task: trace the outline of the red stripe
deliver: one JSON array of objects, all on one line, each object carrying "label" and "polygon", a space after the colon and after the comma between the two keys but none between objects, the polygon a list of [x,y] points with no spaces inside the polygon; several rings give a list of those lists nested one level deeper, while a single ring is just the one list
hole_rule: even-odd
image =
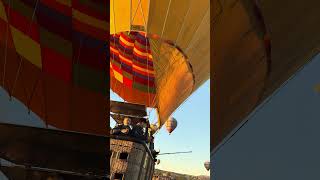
[{"label": "red stripe", "polygon": [[133,43],[135,42],[135,39],[130,38],[130,36],[124,33],[122,33],[119,35],[127,41]]},{"label": "red stripe", "polygon": [[[10,24],[14,26],[16,28],[35,41],[39,43],[39,37],[38,24],[35,22],[33,20],[32,24],[31,21],[22,15],[18,12],[11,8],[10,7],[9,13],[10,11]],[[35,21],[35,18],[34,19]]]},{"label": "red stripe", "polygon": [[114,70],[118,72],[120,74],[122,74],[122,72],[120,68],[115,64],[112,64]]},{"label": "red stripe", "polygon": [[119,54],[114,52],[110,50],[110,57],[119,57]]},{"label": "red stripe", "polygon": [[148,81],[148,80],[141,78],[137,76],[135,76],[134,79],[134,81],[147,86],[152,87],[154,86],[154,82],[149,80],[149,84]]},{"label": "red stripe", "polygon": [[108,39],[108,34],[107,36],[108,31],[105,30],[101,30],[91,26],[83,23],[75,19],[72,20],[73,28],[80,32],[90,35],[93,37],[104,41]]},{"label": "red stripe", "polygon": [[[134,47],[137,49],[142,52],[146,52],[151,53],[151,49],[148,45],[147,47],[149,48],[140,48],[139,46],[135,45]],[[139,44],[141,44],[140,42]],[[143,46],[145,46],[144,44]]]},{"label": "red stripe", "polygon": [[133,55],[134,55],[140,58],[150,61],[153,61],[149,58],[146,57],[148,56],[144,56],[140,55],[133,51]]},{"label": "red stripe", "polygon": [[126,52],[126,53],[122,50],[118,49],[120,55],[121,55],[128,59],[132,60],[132,54]]},{"label": "red stripe", "polygon": [[150,70],[154,70],[153,67],[153,66],[148,65],[150,66],[144,65],[143,65],[133,62],[133,64],[141,68]]},{"label": "red stripe", "polygon": [[113,68],[110,68],[110,76],[113,77],[114,77]]},{"label": "red stripe", "polygon": [[141,71],[135,68],[133,68],[133,72],[134,71],[143,75],[151,77],[151,76],[155,76],[151,74],[146,72]]},{"label": "red stripe", "polygon": [[71,60],[61,55],[49,48],[42,46],[42,52],[41,50],[42,56],[43,70],[49,74],[54,75],[54,76],[67,82],[71,82],[71,75],[72,69]]},{"label": "red stripe", "polygon": [[[116,49],[118,48],[110,44],[110,51],[111,52],[117,55],[119,54],[119,51],[120,50]],[[113,51],[111,48],[115,49]],[[118,50],[116,53],[116,51],[115,50]]]},{"label": "red stripe", "polygon": [[124,60],[121,60],[123,59],[119,57],[119,60],[122,61],[120,62],[129,66],[132,66],[133,62],[131,60],[131,63],[128,62]]},{"label": "red stripe", "polygon": [[124,47],[129,49],[133,49],[134,46],[129,46],[127,45],[122,41],[120,39],[119,44],[123,46],[124,46]]},{"label": "red stripe", "polygon": [[72,8],[57,2],[56,0],[41,0],[41,4],[42,3],[49,7],[54,9],[59,12],[65,15],[70,17],[71,15],[72,17]]},{"label": "red stripe", "polygon": [[[72,2],[72,6],[73,8],[79,10],[77,11],[81,11],[81,12],[93,17],[101,20],[106,21],[108,17],[107,13],[107,9],[103,14],[91,8],[80,3],[79,4],[79,0],[73,0]],[[107,4],[105,0],[101,0],[99,1],[104,3],[101,4],[102,3],[98,3],[102,5],[100,6],[105,6],[103,7],[107,8]]]},{"label": "red stripe", "polygon": [[133,81],[130,79],[124,76],[123,79],[123,84],[124,84],[128,87],[132,87]]}]

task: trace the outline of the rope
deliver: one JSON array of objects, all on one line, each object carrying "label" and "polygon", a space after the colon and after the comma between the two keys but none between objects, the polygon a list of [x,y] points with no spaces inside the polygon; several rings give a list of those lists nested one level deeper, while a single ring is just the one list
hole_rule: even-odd
[{"label": "rope", "polygon": [[[12,95],[13,95],[17,80],[19,76],[22,64],[23,61],[21,56],[18,53],[18,55],[20,58],[19,64],[15,79],[14,84],[12,90],[10,94],[10,100],[12,100]],[[35,5],[31,20],[30,25],[29,23],[28,29],[26,35],[28,35],[30,33],[32,25],[36,10],[37,9],[39,0],[37,0]]]},{"label": "rope", "polygon": [[[139,0],[138,3],[137,7],[134,14],[133,18],[131,22],[133,22],[137,13],[139,7],[141,3],[141,0]],[[132,11],[132,8],[129,10]],[[130,14],[131,14],[131,13],[130,12]],[[131,30],[131,27],[130,28]]]},{"label": "rope", "polygon": [[[205,12],[198,27],[197,26],[197,30],[195,32],[196,35],[199,30],[202,23],[203,23],[206,16],[208,12],[210,13],[209,9],[210,11],[210,6],[209,6],[206,11],[206,14]],[[194,45],[193,43],[191,47],[191,43],[190,42],[185,51],[187,52],[189,49],[190,48],[194,46]]]},{"label": "rope", "polygon": [[161,37],[162,40],[163,35],[166,25],[166,23],[168,16],[171,4],[171,0],[170,0],[168,4],[167,10],[164,23],[162,30]]}]

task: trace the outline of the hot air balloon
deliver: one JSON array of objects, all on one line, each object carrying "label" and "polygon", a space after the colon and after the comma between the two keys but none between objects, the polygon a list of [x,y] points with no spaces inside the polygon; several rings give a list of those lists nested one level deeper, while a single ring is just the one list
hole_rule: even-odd
[{"label": "hot air balloon", "polygon": [[204,164],[205,167],[209,172],[210,168],[210,161],[206,161]]},{"label": "hot air balloon", "polygon": [[210,0],[204,0],[200,2],[196,0],[174,1],[167,0],[110,0],[110,86],[111,90],[122,98],[126,102],[143,105],[156,110],[158,114],[158,128],[161,128],[173,112],[196,90],[209,78],[210,66]]},{"label": "hot air balloon", "polygon": [[[317,48],[319,43],[320,37],[317,32],[320,30],[320,26],[314,26],[318,21],[317,11],[318,1],[311,1],[306,4],[295,3],[291,3],[286,6],[285,3],[273,0],[269,1],[239,1],[231,5],[226,1],[214,0],[212,4],[216,12],[212,18],[213,34],[213,41],[212,46],[213,54],[212,73],[214,77],[213,84],[213,104],[215,104],[211,131],[212,133],[212,147],[217,148],[228,135],[259,105],[305,64],[316,54],[320,51]],[[308,11],[307,14],[299,13],[303,11]]]},{"label": "hot air balloon", "polygon": [[12,1],[0,0],[0,87],[5,89],[11,100],[22,102],[29,111],[36,114],[48,127],[100,135],[106,135],[108,125],[105,118],[107,103],[105,99],[107,90],[107,63],[105,62],[109,24],[106,1],[45,1],[32,0],[26,1],[20,0]]},{"label": "hot air balloon", "polygon": [[[44,169],[61,170],[83,174],[90,171],[91,175],[105,177],[107,168],[105,159],[107,152],[103,150],[106,145],[109,123],[106,119],[108,106],[107,95],[107,80],[108,72],[106,58],[109,33],[109,13],[107,9],[108,2],[97,0],[74,1],[68,0],[0,0],[0,82],[1,110],[4,104],[18,110],[5,112],[4,118],[2,110],[0,117],[0,157],[21,166],[32,167],[36,166]],[[31,157],[30,152],[37,152],[37,160]],[[18,113],[19,120],[14,119]],[[89,148],[84,147],[83,144],[87,144]]]},{"label": "hot air balloon", "polygon": [[169,134],[170,134],[174,131],[177,126],[177,120],[175,118],[171,117],[165,122],[165,126]]}]

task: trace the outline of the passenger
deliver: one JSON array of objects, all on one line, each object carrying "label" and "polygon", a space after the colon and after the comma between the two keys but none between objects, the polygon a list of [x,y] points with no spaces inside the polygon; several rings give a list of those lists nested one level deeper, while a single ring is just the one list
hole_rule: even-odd
[{"label": "passenger", "polygon": [[116,124],[116,126],[112,129],[110,130],[110,134],[113,135],[119,135],[121,132],[121,130],[123,126],[123,124]]},{"label": "passenger", "polygon": [[140,120],[137,124],[133,126],[133,136],[141,140],[146,141],[147,139],[145,137],[145,130],[144,132],[145,126],[146,126],[144,121],[142,120]]},{"label": "passenger", "polygon": [[124,117],[123,124],[123,125],[121,129],[121,133],[126,134],[124,135],[128,135],[131,131],[132,130],[131,123],[131,119],[127,117],[125,119]]}]

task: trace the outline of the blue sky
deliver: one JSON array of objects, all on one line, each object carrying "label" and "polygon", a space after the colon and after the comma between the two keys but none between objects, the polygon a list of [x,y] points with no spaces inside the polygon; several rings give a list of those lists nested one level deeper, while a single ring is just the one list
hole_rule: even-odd
[{"label": "blue sky", "polygon": [[252,112],[248,119],[248,123],[244,126],[212,156],[213,166],[213,178],[221,180],[232,180],[236,179],[253,180],[313,180],[320,179],[320,175],[319,171],[320,167],[320,145],[319,141],[320,133],[319,129],[320,125],[320,93],[315,91],[315,86],[320,85],[320,53],[309,63],[282,87],[276,91],[268,101]]},{"label": "blue sky", "polygon": [[[161,153],[187,151],[192,151],[192,154],[187,154],[167,155],[159,156],[161,163],[155,168],[181,173],[193,175],[209,175],[209,172],[204,167],[204,162],[210,159],[210,80],[209,80],[204,84],[194,93],[190,97],[187,101],[176,110],[173,115],[178,121],[178,125],[174,132],[169,135],[164,127],[156,134],[155,143],[155,148],[160,149]],[[156,122],[154,111],[150,114],[151,122]],[[111,99],[116,100],[120,100],[117,95],[111,92]],[[113,126],[115,122],[111,121],[111,126]]]}]

